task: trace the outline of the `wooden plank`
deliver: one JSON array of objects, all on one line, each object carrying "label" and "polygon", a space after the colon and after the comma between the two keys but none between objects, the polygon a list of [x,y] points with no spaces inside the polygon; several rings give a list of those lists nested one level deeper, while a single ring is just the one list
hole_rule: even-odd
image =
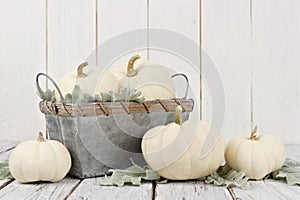
[{"label": "wooden plank", "polygon": [[[142,57],[146,58],[147,54],[147,34],[146,30],[142,35],[137,35],[129,40],[127,37],[122,37],[122,33],[124,33],[138,29],[147,29],[147,0],[128,0],[124,1],[114,0],[98,0],[97,14],[97,43],[98,47],[97,51],[98,55],[97,58],[98,64],[100,64],[102,68],[113,68],[121,64],[126,64],[132,55],[138,54]],[[108,40],[111,41],[109,46],[100,46]],[[117,37],[119,40],[110,40]],[[135,35],[135,33],[132,33],[131,36]],[[141,46],[136,46],[137,43]],[[106,58],[112,58],[109,60]],[[103,66],[105,62],[105,66]],[[116,43],[114,42],[119,41]]]},{"label": "wooden plank", "polygon": [[16,181],[15,181],[11,183],[7,186],[0,190],[0,199],[6,200],[17,199],[55,199],[59,200],[60,199],[64,199],[77,187],[80,182],[80,180],[67,177],[61,181],[57,183],[37,183],[25,184],[21,184]]},{"label": "wooden plank", "polygon": [[37,132],[44,129],[45,126],[44,119],[40,113],[38,107],[39,98],[36,94],[36,88],[34,84],[35,76],[37,72],[45,70],[45,1],[35,0],[11,0],[13,1],[1,2],[0,11],[0,22],[1,26],[0,37],[0,56],[1,62],[0,73],[4,75],[0,78],[0,84],[5,87],[0,87],[0,98],[2,103],[0,105],[0,140],[5,140],[18,141],[34,137]]},{"label": "wooden plank", "polygon": [[190,182],[173,182],[166,184],[159,184],[156,186],[155,195],[155,199],[159,200],[170,199],[212,199],[210,200],[217,199],[232,199],[230,194],[228,190],[226,188],[222,187],[216,187],[218,186],[204,184],[203,182],[197,181],[194,181]]},{"label": "wooden plank", "polygon": [[[278,182],[279,181],[268,180],[267,182],[263,181],[252,181],[250,184],[250,188],[246,190],[238,189],[239,188],[234,188],[230,189],[234,192],[235,198],[246,200],[249,199],[269,199],[270,197],[275,200],[288,199],[296,199],[296,197],[300,196],[295,193],[299,193],[299,188],[298,186],[292,187],[282,183]],[[290,198],[288,197],[293,197],[294,198]]]},{"label": "wooden plank", "polygon": [[69,197],[68,199],[72,200],[87,199],[91,200],[95,199],[96,200],[101,199],[105,200],[118,199],[133,199],[131,200],[140,199],[151,200],[152,198],[152,185],[151,183],[143,184],[142,185],[138,187],[130,186],[119,187],[109,186],[100,186],[98,181],[103,178],[94,178],[90,179],[85,179]]},{"label": "wooden plank", "polygon": [[153,0],[149,2],[149,28],[159,28],[173,30],[185,35],[196,42],[199,42],[199,2],[196,0],[187,1],[173,0]]},{"label": "wooden plank", "polygon": [[258,132],[272,134],[277,137],[286,144],[300,144],[300,137],[299,133],[300,125],[299,121],[300,105],[299,100],[300,78],[300,56],[298,55],[300,50],[300,42],[299,38],[300,32],[300,15],[299,11],[300,5],[300,1],[294,0],[287,1],[283,0],[267,0],[261,1],[257,0],[253,0],[253,45],[254,93],[254,122],[259,125],[260,131]]},{"label": "wooden plank", "polygon": [[[149,2],[149,29],[153,28],[171,31],[173,32],[170,38],[163,38],[165,42],[169,39],[171,44],[162,44],[157,40],[161,40],[159,36],[152,36],[150,30],[149,37],[149,59],[159,63],[167,69],[171,75],[178,73],[183,73],[188,76],[191,87],[189,91],[188,98],[193,98],[195,102],[194,112],[192,112],[190,117],[194,119],[200,119],[200,61],[199,30],[199,0],[193,0],[185,1],[177,0],[153,0]],[[184,80],[180,78],[175,78],[174,82],[176,90],[176,96],[179,98],[183,97],[185,92],[185,84]],[[180,39],[175,41],[172,40],[177,33],[183,35]],[[192,48],[195,46],[186,46],[188,43],[182,38],[184,37],[196,46],[196,48]],[[185,46],[188,52],[175,52],[181,49]],[[190,55],[195,60],[192,60],[182,53]]]},{"label": "wooden plank", "polygon": [[10,150],[15,147],[18,143],[10,141],[0,141],[0,154],[4,153]]},{"label": "wooden plank", "polygon": [[[125,1],[113,0],[102,0],[98,2],[98,43],[100,44],[110,39],[115,36],[127,31],[131,31],[140,28],[147,28],[147,0],[129,0]],[[145,34],[145,39],[147,36]]]},{"label": "wooden plank", "polygon": [[[48,1],[48,67],[49,75],[52,76],[55,80],[59,80],[67,73],[75,70],[80,63],[86,60],[89,55],[96,47],[96,0],[76,0],[78,1],[68,0],[63,1],[57,0]],[[52,89],[54,87],[49,84]]]},{"label": "wooden plank", "polygon": [[287,158],[289,158],[297,161],[300,162],[300,146],[298,145],[288,145],[287,144],[286,149]]},{"label": "wooden plank", "polygon": [[286,199],[298,199],[299,197],[300,191],[300,187],[298,186],[290,186],[283,182],[274,180],[266,180],[265,183],[266,185],[276,191]]},{"label": "wooden plank", "polygon": [[11,179],[2,179],[4,180],[0,180],[0,190],[5,187],[10,183],[14,181]]},{"label": "wooden plank", "polygon": [[[251,127],[251,65],[250,30],[249,1],[229,0],[230,1],[214,0],[202,0],[202,45],[204,50],[213,62],[214,66],[218,71],[222,79],[225,92],[225,119],[223,129],[223,134],[226,141],[238,134],[249,134]],[[212,102],[217,100],[211,98],[209,90],[210,86],[205,83],[205,76],[211,66],[202,55],[202,65],[204,77],[203,88],[203,119],[209,121],[212,119],[212,115],[219,115],[218,110],[214,110]]]},{"label": "wooden plank", "polygon": [[11,152],[11,150],[4,152],[0,154],[0,161],[8,160],[9,156]]}]

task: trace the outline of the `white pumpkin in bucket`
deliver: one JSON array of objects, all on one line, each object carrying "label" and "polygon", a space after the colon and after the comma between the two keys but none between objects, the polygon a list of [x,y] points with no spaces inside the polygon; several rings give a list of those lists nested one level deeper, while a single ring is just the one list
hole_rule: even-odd
[{"label": "white pumpkin in bucket", "polygon": [[[80,64],[75,72],[67,73],[69,74],[65,75],[63,79],[58,82],[58,85],[62,93],[63,97],[67,94],[72,93],[72,89],[73,91],[75,85],[78,85],[81,89],[83,91],[86,93],[93,95],[99,94],[102,92],[107,92],[113,90],[118,89],[117,82],[117,81],[113,74],[107,70],[103,71],[100,67],[88,66],[88,62],[83,62],[85,63]],[[60,98],[58,93],[56,90],[55,94],[58,101]]]},{"label": "white pumpkin in bucket", "polygon": [[146,100],[165,99],[175,99],[175,88],[170,75],[162,66],[154,62],[147,60],[143,59],[138,55],[134,55],[129,61],[127,65],[121,65],[114,69],[113,73],[117,79],[121,88],[127,87],[136,89],[140,91]]},{"label": "white pumpkin in bucket", "polygon": [[203,121],[198,122],[196,121],[188,120],[183,123],[181,121],[181,115],[182,109],[180,105],[176,110],[176,118],[175,123],[171,123],[165,126],[160,126],[150,129],[143,137],[141,146],[144,158],[148,165],[162,176],[172,180],[180,180],[197,179],[208,175],[217,170],[224,156],[224,139],[220,136],[217,138],[215,144],[211,149],[204,157],[200,157],[200,153],[202,150],[207,137],[213,137],[209,135],[211,126],[207,123]]},{"label": "white pumpkin in bucket", "polygon": [[9,168],[12,175],[18,182],[24,183],[40,181],[44,181],[57,182],[63,179],[69,171],[71,167],[71,158],[69,153],[67,149],[60,142],[52,140],[44,140],[42,133],[39,133],[38,139],[25,141],[21,143],[14,149],[10,155],[9,160]]}]

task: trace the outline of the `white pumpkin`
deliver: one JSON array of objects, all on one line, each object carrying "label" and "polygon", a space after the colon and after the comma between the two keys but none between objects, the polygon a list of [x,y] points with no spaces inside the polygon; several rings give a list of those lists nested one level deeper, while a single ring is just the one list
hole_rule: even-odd
[{"label": "white pumpkin", "polygon": [[176,110],[176,118],[175,123],[171,123],[165,126],[160,126],[150,129],[143,137],[141,146],[144,158],[148,165],[159,174],[164,177],[173,180],[180,180],[197,179],[208,175],[217,170],[224,156],[224,140],[220,135],[215,142],[215,144],[205,157],[200,157],[200,154],[203,149],[204,143],[211,132],[209,124],[203,121],[198,122],[190,120],[181,123],[181,116],[182,108],[179,106]]},{"label": "white pumpkin", "polygon": [[[115,90],[115,86],[116,87],[118,88],[117,84],[117,80],[111,72],[107,70],[103,71],[100,67],[92,66],[88,66],[88,62],[83,62],[85,63],[80,64],[75,72],[68,73],[63,79],[58,82],[58,85],[61,91],[63,96],[64,96],[69,93],[72,93],[72,91],[75,85],[79,85],[82,91],[92,95],[100,94],[102,92],[107,92],[113,90]],[[60,99],[58,92],[55,92],[56,98],[56,99]],[[83,70],[86,66],[85,72],[83,72]]]},{"label": "white pumpkin", "polygon": [[125,87],[128,87],[132,89],[136,89],[140,91],[146,100],[165,99],[175,99],[175,88],[172,80],[169,73],[160,65],[154,62],[143,59],[138,55],[131,57],[127,65],[121,65],[117,67],[113,70],[113,73],[117,79],[119,83],[121,89]]},{"label": "white pumpkin", "polygon": [[69,171],[71,166],[71,158],[69,153],[67,149],[62,144],[57,141],[44,139],[42,133],[39,133],[39,136],[37,140],[31,140],[25,141],[21,143],[14,149],[10,155],[9,160],[9,168],[12,175],[18,182],[24,183],[40,181],[44,181],[57,182],[63,179]]},{"label": "white pumpkin", "polygon": [[280,169],[283,165],[285,161],[286,157],[285,147],[278,139],[273,136],[269,134],[264,134],[260,136],[257,136],[257,125],[249,138],[244,135],[239,135],[232,139],[228,144],[225,151],[225,158],[230,167],[234,169],[244,171],[249,178],[258,180],[264,178],[268,174],[276,170]]}]

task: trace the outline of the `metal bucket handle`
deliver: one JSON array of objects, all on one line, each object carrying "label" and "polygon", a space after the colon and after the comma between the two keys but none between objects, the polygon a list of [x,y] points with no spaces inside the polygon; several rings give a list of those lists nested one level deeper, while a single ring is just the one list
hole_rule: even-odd
[{"label": "metal bucket handle", "polygon": [[61,91],[58,86],[56,82],[48,75],[44,73],[38,73],[36,77],[36,83],[38,92],[40,92],[40,93],[44,92],[41,88],[39,82],[39,77],[41,76],[45,76],[55,87],[59,94],[61,101],[64,102],[64,98],[61,92]]},{"label": "metal bucket handle", "polygon": [[[55,87],[59,94],[61,101],[64,102],[64,98],[56,82],[48,75],[44,73],[38,73],[36,77],[36,81],[37,89],[40,93],[44,92],[41,88],[39,82],[39,77],[42,76],[46,77]],[[185,78],[186,82],[186,89],[183,99],[186,99],[188,94],[189,88],[189,82],[188,78],[185,74],[181,73],[177,73],[177,74],[172,75],[171,78],[178,77],[176,76],[181,76]]]},{"label": "metal bucket handle", "polygon": [[173,75],[172,74],[171,78],[178,77],[176,76],[181,76],[185,78],[186,82],[186,87],[185,94],[183,98],[184,99],[186,99],[188,94],[189,88],[189,82],[188,78],[185,74],[181,73],[178,73]]}]

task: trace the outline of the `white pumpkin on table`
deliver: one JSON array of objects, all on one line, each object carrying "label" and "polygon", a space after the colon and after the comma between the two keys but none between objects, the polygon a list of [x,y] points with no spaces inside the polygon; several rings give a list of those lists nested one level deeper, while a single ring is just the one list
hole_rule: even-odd
[{"label": "white pumpkin on table", "polygon": [[215,140],[215,144],[204,157],[200,157],[200,153],[203,149],[205,141],[214,134],[208,134],[212,131],[210,123],[202,121],[196,121],[188,120],[182,123],[181,118],[182,107],[178,106],[176,109],[176,119],[174,123],[171,123],[165,126],[159,126],[151,129],[143,136],[141,147],[146,163],[154,170],[164,177],[173,180],[180,180],[197,179],[208,175],[217,170],[224,156],[224,140],[218,133],[219,137],[210,139]]},{"label": "white pumpkin on table", "polygon": [[235,137],[229,142],[226,148],[225,153],[225,159],[231,168],[244,171],[249,178],[258,180],[264,178],[268,174],[281,168],[285,162],[286,156],[285,147],[277,138],[272,135],[268,134],[257,135],[257,126],[256,126],[249,137],[242,134]]},{"label": "white pumpkin on table", "polygon": [[[65,97],[65,95],[69,93],[71,94],[73,89],[75,85],[78,85],[81,89],[83,91],[91,95],[100,95],[101,92],[107,92],[109,91],[118,89],[118,86],[117,81],[115,77],[111,72],[107,70],[103,71],[100,67],[92,66],[88,66],[88,62],[83,62],[85,63],[80,64],[75,72],[73,72],[69,73],[62,78],[58,83],[58,85],[62,93],[63,97]],[[58,101],[60,98],[58,93],[56,90],[55,94]]]},{"label": "white pumpkin on table", "polygon": [[25,141],[19,144],[11,153],[9,157],[9,168],[12,175],[18,182],[24,183],[40,181],[44,181],[57,182],[63,179],[69,171],[71,167],[71,159],[70,155],[68,151],[64,146],[64,145],[57,141],[44,139],[42,133],[39,133],[38,139]]},{"label": "white pumpkin on table", "polygon": [[146,100],[167,99],[175,99],[175,87],[173,83],[172,79],[169,73],[160,65],[154,62],[147,60],[143,59],[138,55],[136,55],[131,57],[127,65],[121,65],[113,69],[113,73],[118,81],[120,88],[128,87],[132,89],[136,89],[140,91]]}]

